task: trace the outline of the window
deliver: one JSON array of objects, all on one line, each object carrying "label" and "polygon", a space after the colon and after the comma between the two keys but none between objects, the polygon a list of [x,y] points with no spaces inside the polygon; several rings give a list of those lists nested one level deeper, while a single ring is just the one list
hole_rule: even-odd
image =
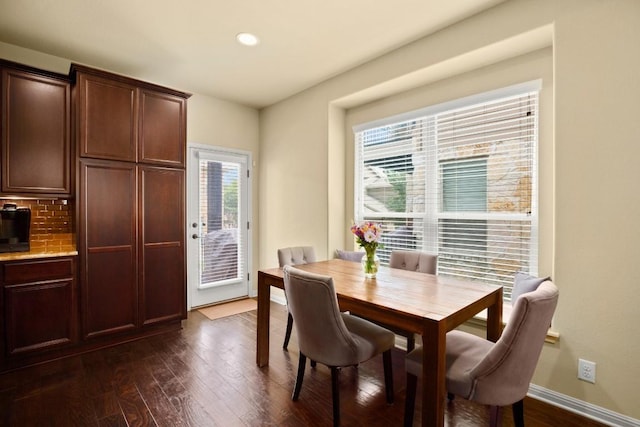
[{"label": "window", "polygon": [[239,216],[240,207],[239,200],[239,184],[242,174],[242,165],[238,163],[219,161],[206,158],[199,158],[199,217],[201,221],[200,232],[200,286],[210,286],[217,282],[241,278],[243,274],[239,261],[241,254],[238,243],[243,241],[240,237]]},{"label": "window", "polygon": [[382,224],[384,231],[382,242],[384,247],[378,252],[382,262],[387,263],[392,249],[410,249],[438,253],[438,274],[503,285],[506,299],[510,299],[513,276],[517,270],[537,274],[537,239],[534,231],[537,227],[536,173],[538,88],[532,84],[508,89],[498,95],[486,94],[407,114],[398,119],[390,118],[383,124],[364,125],[355,130],[356,150],[356,172],[355,217],[357,221],[372,220]]}]

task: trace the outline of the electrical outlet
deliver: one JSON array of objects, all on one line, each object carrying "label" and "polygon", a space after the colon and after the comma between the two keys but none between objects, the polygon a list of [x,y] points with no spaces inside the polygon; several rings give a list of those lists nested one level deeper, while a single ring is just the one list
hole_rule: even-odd
[{"label": "electrical outlet", "polygon": [[578,379],[593,383],[597,382],[596,381],[596,364],[597,363],[582,359],[578,359]]}]

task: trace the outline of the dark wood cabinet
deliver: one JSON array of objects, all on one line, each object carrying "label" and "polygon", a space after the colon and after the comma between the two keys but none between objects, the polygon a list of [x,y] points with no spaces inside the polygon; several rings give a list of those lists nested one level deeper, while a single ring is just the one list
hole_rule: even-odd
[{"label": "dark wood cabinet", "polygon": [[82,295],[82,323],[83,339],[136,329],[138,325],[137,258],[137,203],[136,166],[132,163],[82,159],[79,164],[80,172],[80,192],[78,199],[80,218],[80,229],[78,245],[80,257],[80,276]]},{"label": "dark wood cabinet", "polygon": [[79,146],[79,153],[81,157],[86,157],[127,161],[135,161],[137,157],[137,88],[128,83],[85,72],[79,72],[76,76],[76,84],[74,88],[76,95],[76,135]]},{"label": "dark wood cabinet", "polygon": [[0,60],[2,113],[1,189],[0,196],[7,194],[31,197],[75,197],[75,221],[78,256],[0,262],[0,338],[0,372],[179,328],[181,319],[186,318],[185,183],[187,94],[145,82],[74,64],[67,77]]},{"label": "dark wood cabinet", "polygon": [[139,150],[140,155],[139,161],[144,163],[161,164],[177,167],[185,167],[186,145],[186,99],[183,97],[142,88],[139,98]]},{"label": "dark wood cabinet", "polygon": [[185,226],[185,207],[184,170],[164,167],[139,165],[132,163],[85,159],[80,160],[80,193],[78,199],[81,211],[79,248],[82,291],[83,335],[85,339],[129,331],[142,327],[170,321],[178,321],[186,317]]},{"label": "dark wood cabinet", "polygon": [[79,142],[79,155],[83,157],[137,162],[181,167],[185,167],[186,147],[186,94],[129,78],[74,64],[71,69],[77,83],[75,87],[77,111],[76,135]]},{"label": "dark wood cabinet", "polygon": [[0,61],[2,76],[2,192],[6,194],[17,194],[60,197],[71,195],[71,148],[70,125],[70,82],[68,78],[27,68],[11,67]]},{"label": "dark wood cabinet", "polygon": [[140,228],[141,232],[140,255],[141,276],[140,281],[140,296],[142,320],[143,325],[147,325],[170,320],[178,320],[186,317],[185,228],[184,206],[185,202],[184,189],[184,171],[165,167],[139,166],[140,204]]},{"label": "dark wood cabinet", "polygon": [[75,266],[75,259],[71,257],[17,261],[2,263],[2,294],[4,349],[3,354],[5,358],[27,357],[34,354],[68,347],[77,341],[77,316]]},{"label": "dark wood cabinet", "polygon": [[71,69],[77,85],[74,90],[77,124],[76,135],[79,142],[78,231],[82,301],[82,337],[89,341],[111,336],[129,337],[133,334],[144,334],[186,318],[185,187],[186,118],[186,94],[102,71],[74,65]]}]

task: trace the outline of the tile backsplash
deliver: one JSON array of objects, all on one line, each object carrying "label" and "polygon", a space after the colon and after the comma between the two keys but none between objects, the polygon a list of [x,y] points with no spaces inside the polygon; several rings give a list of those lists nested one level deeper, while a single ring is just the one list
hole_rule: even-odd
[{"label": "tile backsplash", "polygon": [[75,250],[75,240],[73,218],[74,207],[72,200],[61,199],[57,200],[35,199],[24,199],[14,200],[0,199],[0,204],[9,203],[13,203],[20,207],[29,207],[31,211],[30,244],[31,251],[43,252],[66,251]]}]

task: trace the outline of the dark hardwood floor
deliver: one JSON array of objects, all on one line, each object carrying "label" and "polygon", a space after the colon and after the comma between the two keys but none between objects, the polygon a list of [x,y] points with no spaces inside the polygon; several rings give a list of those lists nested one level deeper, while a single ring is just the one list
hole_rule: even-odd
[{"label": "dark hardwood floor", "polygon": [[[294,383],[298,359],[295,332],[286,353],[281,347],[286,321],[285,307],[272,304],[270,366],[260,369],[255,364],[256,311],[211,321],[196,311],[190,313],[183,330],[0,375],[0,425],[7,426],[311,426],[331,426],[330,372],[326,367],[308,368],[299,401],[293,403],[290,398]],[[355,368],[343,369],[341,375],[341,405],[343,426],[402,426],[405,384],[403,352],[398,350],[393,354],[394,368],[395,405],[388,405],[385,400],[381,358],[376,358]],[[528,398],[525,403],[526,426],[572,426],[589,427],[602,425]],[[457,398],[453,403],[447,405],[446,422],[448,426],[487,426],[486,408]],[[504,426],[513,425],[509,409],[505,411]],[[416,412],[416,426],[421,416]]]}]

